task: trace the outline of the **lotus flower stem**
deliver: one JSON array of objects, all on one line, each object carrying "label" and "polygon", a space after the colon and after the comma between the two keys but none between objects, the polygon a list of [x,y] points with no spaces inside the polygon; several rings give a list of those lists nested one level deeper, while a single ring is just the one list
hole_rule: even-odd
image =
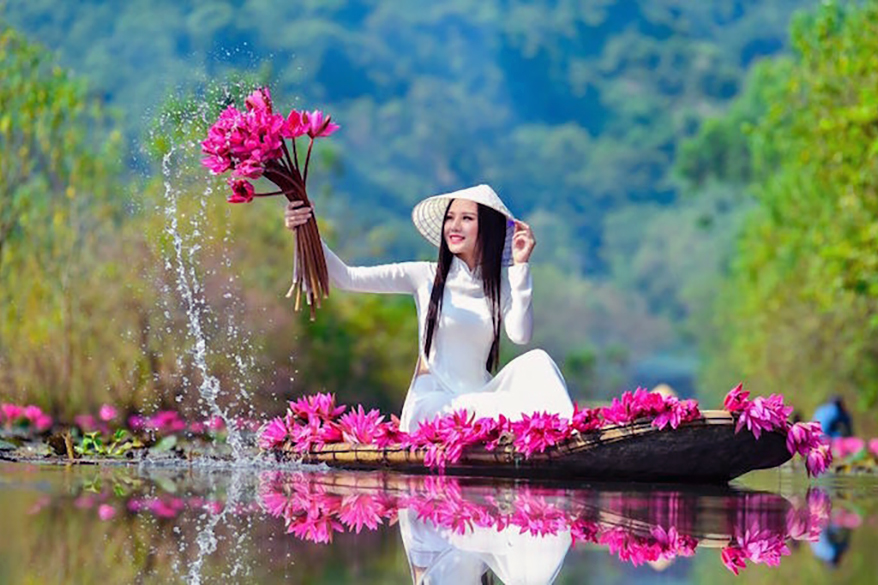
[{"label": "lotus flower stem", "polygon": [[[296,165],[295,168],[291,160],[290,154],[285,141],[281,142],[285,160],[287,167],[291,175],[294,169],[298,170]],[[295,139],[292,139],[293,147],[295,153]]]},{"label": "lotus flower stem", "polygon": [[305,164],[304,169],[303,182],[307,183],[307,179],[311,154],[314,142],[314,139],[312,138],[309,143],[309,146],[307,151]]}]

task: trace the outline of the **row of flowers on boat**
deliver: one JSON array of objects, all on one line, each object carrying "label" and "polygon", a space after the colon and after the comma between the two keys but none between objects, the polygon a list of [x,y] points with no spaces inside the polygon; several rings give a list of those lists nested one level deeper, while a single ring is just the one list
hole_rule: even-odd
[{"label": "row of flowers on boat", "polygon": [[[584,408],[576,403],[570,420],[555,414],[536,412],[513,421],[502,415],[498,418],[478,418],[464,410],[438,415],[433,419],[421,422],[413,432],[402,432],[399,427],[399,419],[392,415],[388,422],[376,408],[366,412],[362,405],[352,408],[336,404],[334,394],[318,394],[291,401],[285,416],[271,419],[260,433],[259,446],[266,450],[286,450],[301,454],[321,449],[327,444],[346,443],[415,450],[423,449],[425,465],[440,471],[459,460],[467,448],[477,445],[491,451],[503,444],[509,444],[526,458],[577,436],[614,426],[646,421],[658,429],[673,428],[702,417],[695,399],[683,400],[638,388],[633,392],[626,392],[606,407]],[[758,440],[762,433],[777,431],[786,433],[789,452],[803,456],[808,474],[817,475],[824,473],[833,459],[829,444],[817,422],[791,424],[788,420],[793,408],[783,403],[783,397],[777,394],[751,399],[740,385],[730,391],[724,402],[725,408],[737,418],[735,433],[747,428]]]}]

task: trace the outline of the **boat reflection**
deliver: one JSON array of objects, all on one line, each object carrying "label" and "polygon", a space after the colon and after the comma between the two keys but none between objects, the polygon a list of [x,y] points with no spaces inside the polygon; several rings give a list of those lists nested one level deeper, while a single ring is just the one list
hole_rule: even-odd
[{"label": "boat reflection", "polygon": [[831,502],[826,493],[814,488],[800,501],[787,499],[778,495],[719,487],[645,489],[630,485],[587,488],[539,487],[445,477],[407,477],[399,475],[268,473],[261,477],[260,498],[268,514],[283,520],[288,533],[308,541],[329,543],[336,532],[374,530],[381,524],[398,522],[414,583],[474,583],[489,570],[506,583],[551,583],[556,577],[570,546],[602,546],[621,561],[637,565],[650,563],[659,569],[680,556],[693,556],[697,548],[719,548],[722,561],[735,575],[749,563],[775,566],[789,553],[788,540],[818,541],[830,518]]},{"label": "boat reflection", "polygon": [[837,565],[860,516],[842,509],[834,511],[828,493],[814,487],[804,495],[785,497],[777,494],[711,486],[666,486],[649,488],[638,484],[567,486],[453,477],[343,472],[265,471],[237,473],[225,485],[220,478],[140,477],[134,482],[106,479],[99,485],[93,482],[59,496],[42,498],[30,512],[36,514],[73,507],[92,511],[101,521],[114,523],[146,515],[156,519],[155,530],[186,524],[186,518],[222,518],[221,526],[230,527],[234,516],[264,517],[267,521],[246,524],[257,542],[283,531],[289,540],[309,545],[328,545],[343,533],[347,543],[358,542],[370,531],[383,540],[390,531],[399,530],[413,583],[480,583],[494,575],[505,583],[551,583],[556,579],[571,549],[604,550],[623,563],[662,570],[678,559],[712,549],[717,561],[736,574],[751,564],[778,565],[798,541],[808,542],[814,555]]}]

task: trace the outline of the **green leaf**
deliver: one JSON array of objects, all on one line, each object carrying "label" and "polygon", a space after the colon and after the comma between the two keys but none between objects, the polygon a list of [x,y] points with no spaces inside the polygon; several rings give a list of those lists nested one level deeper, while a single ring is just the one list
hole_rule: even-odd
[{"label": "green leaf", "polygon": [[154,445],[150,450],[157,452],[165,452],[169,451],[174,448],[177,444],[177,439],[176,435],[170,435],[163,438]]}]

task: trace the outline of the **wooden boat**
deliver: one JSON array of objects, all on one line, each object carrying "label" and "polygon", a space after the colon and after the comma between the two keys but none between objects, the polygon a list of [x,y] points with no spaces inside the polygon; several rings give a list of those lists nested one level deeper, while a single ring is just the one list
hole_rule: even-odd
[{"label": "wooden boat", "polygon": [[[500,446],[492,452],[476,446],[466,450],[458,462],[447,465],[444,472],[450,475],[544,479],[694,483],[725,483],[749,471],[779,466],[792,458],[785,445],[786,437],[782,432],[764,432],[758,440],[746,429],[735,434],[736,419],[727,411],[702,411],[703,418],[682,425],[678,428],[658,430],[645,420],[626,425],[610,427],[578,436],[526,459],[510,445]],[[305,463],[325,464],[333,468],[368,470],[385,470],[409,473],[438,473],[424,465],[425,451],[340,443],[326,445],[305,455],[279,454],[281,458],[300,458]]]}]

